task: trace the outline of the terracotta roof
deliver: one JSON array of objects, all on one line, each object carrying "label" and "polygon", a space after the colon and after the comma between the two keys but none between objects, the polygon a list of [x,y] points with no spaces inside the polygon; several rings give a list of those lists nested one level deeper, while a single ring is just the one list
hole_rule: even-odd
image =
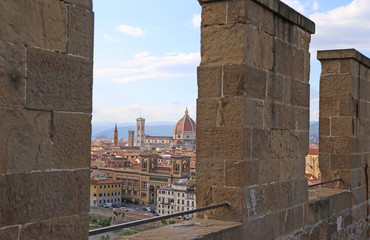
[{"label": "terracotta roof", "polygon": [[172,137],[164,136],[152,136],[148,135],[146,137],[147,139],[150,138],[166,139],[174,139]]},{"label": "terracotta roof", "polygon": [[319,149],[315,148],[310,148],[308,154],[309,155],[319,155]]}]

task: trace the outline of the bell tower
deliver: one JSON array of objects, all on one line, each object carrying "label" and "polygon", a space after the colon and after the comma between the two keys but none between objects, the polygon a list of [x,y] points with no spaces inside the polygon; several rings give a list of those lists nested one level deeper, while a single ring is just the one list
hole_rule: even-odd
[{"label": "bell tower", "polygon": [[137,135],[135,141],[135,145],[141,147],[143,147],[145,143],[145,119],[140,117],[141,118],[137,118]]}]

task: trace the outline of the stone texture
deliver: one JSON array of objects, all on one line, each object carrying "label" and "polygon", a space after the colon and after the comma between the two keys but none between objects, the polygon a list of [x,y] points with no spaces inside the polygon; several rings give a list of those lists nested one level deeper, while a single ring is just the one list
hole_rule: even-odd
[{"label": "stone texture", "polygon": [[197,70],[198,88],[198,97],[200,98],[217,97],[221,97],[222,75],[222,67],[218,66],[199,66]]},{"label": "stone texture", "polygon": [[0,39],[44,48],[50,49],[61,52],[65,52],[66,48],[66,8],[65,3],[54,0],[5,0],[0,2],[0,9],[4,9],[3,13],[0,17]]},{"label": "stone texture", "polygon": [[[218,110],[218,99],[212,98],[198,98],[197,101],[197,127],[216,127]],[[199,108],[200,109],[202,110],[200,112]]]},{"label": "stone texture", "polygon": [[320,97],[348,97],[355,96],[355,93],[356,94],[352,88],[352,81],[353,79],[351,75],[347,74],[338,74],[334,75],[325,75],[321,76],[320,81]]},{"label": "stone texture", "polygon": [[25,72],[25,49],[23,45],[6,42],[4,41],[0,41],[0,90],[1,88],[0,97],[0,106],[6,107],[19,106],[24,106]]},{"label": "stone texture", "polygon": [[220,128],[203,128],[197,127],[197,157],[205,157],[209,158],[212,157],[224,159],[241,160],[243,159],[243,145],[239,144],[243,139],[243,130],[236,129]]},{"label": "stone texture", "polygon": [[0,239],[5,240],[18,240],[19,238],[19,226],[14,226],[12,227],[0,228]]},{"label": "stone texture", "polygon": [[0,173],[28,172],[34,170],[44,170],[52,168],[52,158],[53,154],[52,141],[50,133],[51,125],[51,113],[43,111],[33,111],[18,109],[0,109],[0,136],[1,134],[0,143],[1,146],[0,151]]},{"label": "stone texture", "polygon": [[92,62],[82,59],[33,48],[27,49],[27,77],[26,100],[26,107],[33,109],[71,111],[86,112],[90,113],[92,108]]},{"label": "stone texture", "polygon": [[291,81],[290,86],[291,87],[290,92],[290,104],[296,106],[304,107],[309,108],[310,98],[310,86],[309,84],[296,81]]},{"label": "stone texture", "polygon": [[89,10],[92,10],[93,4],[92,5],[92,0],[63,0],[64,2],[74,4],[78,6],[83,7]]},{"label": "stone texture", "polygon": [[263,107],[264,107],[263,101],[251,99],[246,99],[245,107],[244,120],[244,125],[246,126],[259,128],[263,129],[264,120],[263,122],[264,115],[264,111]]},{"label": "stone texture", "polygon": [[238,65],[228,65],[224,66],[223,89],[224,96],[228,96],[243,95],[251,98],[266,99],[266,90],[267,72],[256,68],[242,64]]},{"label": "stone texture", "polygon": [[90,166],[90,155],[91,123],[91,118],[90,114],[68,113],[54,112],[53,119],[53,132],[52,130],[54,145],[54,157],[53,168],[58,169],[81,168],[85,168]]},{"label": "stone texture", "polygon": [[80,216],[73,216],[61,218],[52,219],[29,224],[21,228],[20,239],[29,240],[40,239],[38,240],[60,239],[60,240],[79,239],[88,239],[88,233],[88,218],[89,218],[88,213]]},{"label": "stone texture", "polygon": [[83,8],[78,7],[74,6],[68,6],[68,54],[79,55],[88,58],[92,60],[93,58],[93,45],[94,23],[94,16],[92,12]]},{"label": "stone texture", "polygon": [[199,169],[197,176],[198,181],[202,183],[202,185],[211,186],[224,186],[225,182],[225,165],[224,161],[218,160],[220,161],[216,161],[212,159],[199,159],[196,163],[196,168]]},{"label": "stone texture", "polygon": [[4,203],[0,205],[0,227],[8,225],[20,224],[37,221],[51,219],[51,218],[88,213],[89,209],[89,179],[90,169],[81,170],[66,172],[42,172],[23,174],[9,174],[0,176],[0,202]]},{"label": "stone texture", "polygon": [[238,128],[243,127],[244,113],[244,97],[226,97],[218,100],[217,113],[217,126],[220,127],[227,127]]}]

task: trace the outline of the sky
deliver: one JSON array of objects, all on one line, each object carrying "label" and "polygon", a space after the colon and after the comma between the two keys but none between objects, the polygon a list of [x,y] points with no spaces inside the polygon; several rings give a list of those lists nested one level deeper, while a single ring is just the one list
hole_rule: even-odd
[{"label": "sky", "polygon": [[[200,20],[201,8],[197,0],[143,0],[139,1],[117,0],[93,0],[95,16],[93,109],[93,122],[135,122],[137,117],[144,117],[147,122],[166,121],[175,122],[183,116],[186,106],[190,115],[195,121],[196,115],[197,82],[196,69],[200,62]],[[366,56],[370,57],[370,0],[282,0],[287,4],[316,23],[316,34],[312,36],[310,48],[311,56],[311,108],[310,121],[318,121],[318,113],[319,81],[321,66],[316,57],[317,50],[323,50],[343,48],[355,48]]]}]

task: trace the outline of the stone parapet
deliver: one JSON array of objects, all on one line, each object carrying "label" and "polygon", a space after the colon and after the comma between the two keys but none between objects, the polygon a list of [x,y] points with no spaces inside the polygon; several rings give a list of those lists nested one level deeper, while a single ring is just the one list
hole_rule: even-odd
[{"label": "stone parapet", "polygon": [[0,142],[0,239],[88,239],[90,141],[91,129],[92,94],[93,26],[92,0],[5,0],[0,2]]}]

